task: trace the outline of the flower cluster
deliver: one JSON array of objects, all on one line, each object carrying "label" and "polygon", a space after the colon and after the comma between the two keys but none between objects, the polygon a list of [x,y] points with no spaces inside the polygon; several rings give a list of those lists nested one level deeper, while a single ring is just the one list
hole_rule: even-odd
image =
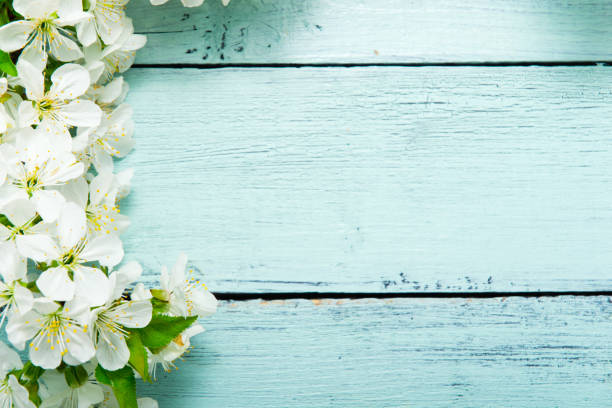
[{"label": "flower cluster", "polygon": [[[195,320],[216,312],[216,298],[186,269],[187,259],[182,254],[170,272],[163,268],[159,288],[149,289],[138,282],[143,269],[135,262],[122,263],[124,251],[120,235],[129,224],[128,217],[120,213],[120,201],[129,193],[132,170],[115,172],[113,160],[127,155],[133,147],[132,109],[124,102],[128,87],[120,75],[132,65],[136,50],[144,46],[146,37],[134,33],[132,21],[125,15],[126,0],[9,0],[0,2],[0,276],[0,326],[5,326],[8,341],[30,357],[24,365],[15,351],[0,341],[0,406],[21,408],[42,407],[157,407],[155,400],[136,397],[135,378],[151,381],[160,367],[168,371],[190,346],[190,338],[204,330]],[[187,7],[201,4],[202,0],[182,0]],[[165,2],[152,0],[153,5]]]}]

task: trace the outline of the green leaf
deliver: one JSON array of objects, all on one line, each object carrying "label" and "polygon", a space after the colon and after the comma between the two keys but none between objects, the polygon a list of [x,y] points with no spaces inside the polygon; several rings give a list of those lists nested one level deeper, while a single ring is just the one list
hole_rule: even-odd
[{"label": "green leaf", "polygon": [[130,351],[129,363],[140,375],[144,381],[151,382],[148,371],[148,365],[147,352],[145,348],[139,333],[133,331],[127,339],[127,345]]},{"label": "green leaf", "polygon": [[7,5],[7,1],[3,0],[0,3],[1,8],[0,11],[0,26],[4,25],[9,23],[10,21],[8,14],[8,6],[9,8],[11,4]]},{"label": "green leaf", "polygon": [[37,381],[44,372],[45,370],[42,368],[31,363],[31,361],[27,361],[21,370],[22,374],[22,378],[26,377],[28,381]]},{"label": "green leaf", "polygon": [[117,400],[120,408],[137,408],[136,386],[134,373],[132,369],[128,366],[116,371],[109,371],[98,365],[95,373],[98,381],[104,384],[110,385]]},{"label": "green leaf", "polygon": [[16,76],[18,75],[17,70],[9,54],[5,52],[0,50],[0,70],[1,70],[7,74],[12,76]]},{"label": "green leaf", "polygon": [[65,380],[71,388],[78,388],[84,384],[88,379],[88,373],[82,365],[76,366],[68,366],[64,371]]},{"label": "green leaf", "polygon": [[38,394],[39,388],[39,384],[38,380],[45,370],[40,367],[36,366],[29,361],[24,364],[22,369],[20,370],[21,374],[17,376],[19,378],[19,382],[28,390],[29,398],[36,406],[40,405],[42,401]]},{"label": "green leaf", "polygon": [[166,347],[169,343],[186,329],[192,325],[197,318],[197,316],[187,317],[175,317],[163,315],[154,315],[149,323],[145,328],[132,330],[139,333],[143,344],[155,353]]},{"label": "green leaf", "polygon": [[98,365],[95,370],[95,376],[98,381],[99,382],[103,384],[111,386],[110,385],[112,384],[111,381],[110,377],[107,375],[107,371],[104,369],[99,365]]}]

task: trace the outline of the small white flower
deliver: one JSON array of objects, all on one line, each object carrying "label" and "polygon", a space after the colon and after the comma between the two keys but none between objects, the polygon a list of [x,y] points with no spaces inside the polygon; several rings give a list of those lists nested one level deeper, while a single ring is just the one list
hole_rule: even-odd
[{"label": "small white flower", "polygon": [[95,42],[99,36],[105,44],[113,44],[118,38],[126,27],[125,6],[129,0],[92,0],[87,14],[87,19],[77,25],[77,30],[78,38],[84,46],[88,46]]},{"label": "small white flower", "polygon": [[0,210],[12,201],[19,199],[28,199],[32,200],[37,211],[46,222],[51,222],[56,219],[65,200],[59,192],[48,188],[63,184],[68,181],[81,175],[84,170],[83,163],[77,163],[73,154],[63,149],[64,146],[52,143],[51,138],[44,130],[38,129],[25,128],[20,130],[16,146],[3,150],[9,182],[0,187]]},{"label": "small white flower", "polygon": [[96,356],[100,365],[108,370],[118,370],[126,365],[130,357],[130,353],[125,339],[129,332],[126,328],[143,328],[150,322],[152,315],[152,303],[148,300],[126,300],[121,298],[122,293],[129,284],[141,276],[141,267],[136,263],[130,263],[110,275],[110,281],[114,288],[105,305],[93,310],[93,329],[94,343],[96,347]]},{"label": "small white flower", "polygon": [[217,307],[217,301],[213,294],[207,290],[206,286],[194,277],[194,273],[193,269],[189,269],[189,276],[185,277],[187,258],[185,254],[180,254],[170,274],[165,266],[162,269],[160,282],[162,290],[165,290],[169,294],[170,313],[179,316],[195,316],[203,317],[215,314]]},{"label": "small white flower", "polygon": [[112,79],[114,74],[118,72],[123,73],[133,64],[136,51],[144,46],[147,38],[143,35],[134,34],[131,19],[126,19],[126,26],[116,42],[108,46],[103,48],[99,42],[95,42],[91,45],[84,48],[84,53],[88,68],[92,77],[92,82],[106,83]]},{"label": "small white flower", "polygon": [[[84,264],[92,261],[96,261],[105,266],[113,266],[119,263],[123,256],[122,243],[116,235],[107,235],[95,237],[89,241],[86,235],[86,223],[84,210],[72,202],[68,202],[63,207],[58,220],[57,233],[59,239],[55,240],[49,236],[42,234],[19,236],[16,241],[20,253],[38,262],[48,262],[54,265],[46,270],[38,277],[36,284],[44,295],[54,300],[64,301],[73,299],[75,292],[86,299],[91,306],[102,305],[106,301],[110,287],[110,282],[104,273],[98,269]],[[69,277],[73,273],[73,280]]]},{"label": "small white flower", "polygon": [[109,172],[101,172],[88,183],[84,177],[75,179],[65,185],[60,187],[59,190],[67,201],[71,201],[77,204],[85,210],[89,236],[101,235],[119,234],[125,230],[129,224],[129,218],[120,214],[116,199],[119,188],[119,184],[115,176]]},{"label": "small white flower", "polygon": [[132,150],[134,143],[132,137],[134,124],[132,118],[132,108],[126,104],[122,104],[111,112],[104,115],[100,125],[96,128],[79,129],[77,136],[74,140],[73,150],[80,160],[87,163],[92,162],[97,169],[111,169],[113,166],[113,157],[124,157]]},{"label": "small white flower", "polygon": [[19,349],[23,349],[26,341],[30,340],[29,355],[33,364],[45,369],[52,369],[58,367],[64,357],[75,360],[81,363],[86,362],[94,356],[95,350],[88,330],[89,308],[86,303],[78,299],[66,303],[62,309],[59,304],[45,298],[39,298],[34,301],[34,306],[32,310],[22,315],[12,315],[6,328],[9,339],[13,345]]},{"label": "small white flower", "polygon": [[158,366],[161,366],[164,371],[170,372],[172,368],[177,369],[174,361],[182,356],[190,347],[190,341],[191,337],[203,332],[204,328],[200,324],[195,324],[191,326],[178,336],[167,346],[158,353],[154,354],[149,352],[148,359],[149,374],[151,378],[156,379],[156,374]]},{"label": "small white flower", "polygon": [[101,110],[94,102],[78,98],[86,92],[90,85],[90,79],[89,72],[81,66],[76,64],[65,64],[59,67],[51,76],[52,85],[49,90],[45,92],[44,79],[42,72],[26,61],[20,61],[17,65],[19,76],[25,87],[29,100],[22,102],[19,107],[21,126],[25,126],[40,123],[42,127],[46,127],[49,132],[62,136],[69,150],[70,149],[71,137],[68,130],[71,126],[95,127],[100,124],[102,114]]},{"label": "small white flower", "polygon": [[94,84],[85,95],[98,104],[104,113],[109,114],[125,100],[129,87],[129,86],[122,76],[117,76],[105,85]]},{"label": "small white flower", "polygon": [[69,0],[13,0],[12,4],[14,9],[26,19],[14,21],[0,27],[0,49],[6,52],[12,52],[24,48],[21,55],[20,59],[26,59],[41,70],[47,65],[48,52],[60,61],[72,61],[83,56],[76,42],[69,38],[70,34],[61,27],[72,25],[87,17],[77,1]]}]

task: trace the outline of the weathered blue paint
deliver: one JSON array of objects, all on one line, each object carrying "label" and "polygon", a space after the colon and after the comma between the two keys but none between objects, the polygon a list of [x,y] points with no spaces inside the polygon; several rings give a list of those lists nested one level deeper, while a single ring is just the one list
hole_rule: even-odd
[{"label": "weathered blue paint", "polygon": [[605,90],[612,79],[612,67],[408,68],[351,68],[180,70],[133,69],[127,76],[132,89],[128,100],[135,108],[137,148],[120,167],[135,167],[134,188],[124,208],[134,222],[125,237],[127,257],[142,261],[149,270],[171,261],[181,250],[188,253],[216,291],[334,291],[375,292],[591,290],[609,289],[612,284],[612,189],[612,96]]},{"label": "weathered blue paint", "polygon": [[426,407],[430,408],[507,407],[606,407],[610,402],[612,318],[609,298],[562,297],[542,299],[399,299],[350,301],[346,300],[317,301],[253,302],[224,303],[217,315],[203,322],[208,331],[196,339],[192,352],[174,373],[162,376],[159,383],[140,388],[140,393],[155,395],[164,407],[236,408],[241,407]]},{"label": "weathered blue paint", "polygon": [[[407,292],[608,290],[612,285],[612,211],[611,92],[612,67],[360,68],[187,70],[183,69],[133,69],[126,75],[132,89],[129,99],[136,111],[136,149],[118,168],[135,167],[134,187],[124,206],[134,223],[125,237],[127,258],[142,261],[149,274],[184,250],[205,273],[214,291],[275,292]],[[610,299],[604,297],[516,298],[504,299],[437,299],[333,300],[223,303],[179,371],[139,391],[159,398],[162,407],[293,407],[316,406],[421,407],[601,407],[611,403]],[[134,0],[129,8],[138,32],[148,33],[149,43],[136,60],[145,64],[273,63],[296,64],[581,61],[612,60],[612,1],[454,0],[233,0],[227,9],[210,0],[201,9],[183,9],[177,0],[155,9],[145,0]]]},{"label": "weathered blue paint", "polygon": [[439,62],[612,60],[612,25],[612,2],[605,0],[596,1],[532,0],[314,0],[233,0],[227,8],[222,7],[219,0],[209,0],[200,8],[184,9],[178,0],[173,0],[158,8],[151,8],[148,0],[132,0],[128,12],[134,17],[136,30],[148,34],[149,44],[138,54],[137,62],[144,63],[325,63],[424,63]]}]

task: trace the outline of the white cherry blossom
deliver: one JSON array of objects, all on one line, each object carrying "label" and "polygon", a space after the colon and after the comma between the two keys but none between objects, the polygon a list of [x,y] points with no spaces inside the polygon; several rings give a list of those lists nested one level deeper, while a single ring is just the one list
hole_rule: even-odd
[{"label": "white cherry blossom", "polygon": [[106,45],[115,43],[127,25],[125,13],[125,6],[129,0],[91,0],[89,8],[87,11],[87,18],[76,26],[79,40],[84,46],[88,46],[92,44],[100,37]]},{"label": "white cherry blossom", "polygon": [[108,370],[117,370],[126,365],[130,356],[130,352],[127,346],[126,339],[130,328],[142,328],[148,324],[152,316],[152,303],[148,300],[125,300],[120,297],[128,284],[140,277],[141,269],[137,263],[130,263],[110,275],[110,281],[113,286],[113,290],[104,306],[93,310],[93,329],[94,343],[96,347],[96,356],[100,365]]},{"label": "white cherry blossom", "polygon": [[56,219],[65,200],[60,193],[52,188],[80,176],[84,170],[83,164],[77,162],[73,154],[66,150],[62,144],[55,143],[51,135],[43,129],[26,128],[21,130],[15,146],[11,146],[3,151],[8,179],[0,189],[0,210],[13,200],[22,199],[28,199],[32,200],[37,211],[45,221],[50,222]]},{"label": "white cherry blossom", "polygon": [[90,336],[88,332],[89,306],[79,298],[67,303],[62,307],[57,303],[45,298],[39,298],[34,301],[34,306],[32,310],[22,315],[16,315],[11,318],[7,326],[8,337],[12,344],[19,349],[24,349],[26,341],[30,340],[29,345],[29,355],[32,363],[45,369],[52,369],[57,367],[65,356],[82,363],[90,360],[96,353]]},{"label": "white cherry blossom", "polygon": [[193,269],[190,269],[186,277],[185,273],[187,258],[185,254],[180,254],[170,274],[165,266],[162,268],[160,281],[162,290],[166,291],[170,305],[170,313],[179,316],[192,316],[196,315],[203,317],[214,314],[217,308],[217,301],[213,294],[209,292],[205,285],[195,278]]},{"label": "white cherry blossom", "polygon": [[59,61],[73,61],[83,56],[82,52],[77,44],[70,38],[69,34],[63,27],[75,24],[87,17],[78,1],[54,0],[13,0],[13,8],[24,17],[24,20],[14,21],[0,27],[0,49],[6,52],[11,52],[23,49],[20,60],[27,60],[41,71],[46,65],[49,53]]},{"label": "white cherry blossom", "polygon": [[119,234],[125,230],[129,225],[129,219],[120,213],[117,197],[120,185],[115,175],[109,172],[101,172],[88,183],[84,177],[77,178],[59,188],[60,191],[67,201],[71,201],[77,204],[85,210],[88,232],[90,236],[100,235]]},{"label": "white cherry blossom", "polygon": [[94,102],[79,98],[88,90],[90,83],[89,72],[82,66],[75,64],[65,64],[58,68],[51,76],[52,85],[49,90],[45,92],[44,77],[42,72],[26,61],[20,61],[17,65],[19,76],[25,87],[28,100],[22,102],[19,108],[21,125],[39,124],[49,132],[63,137],[63,142],[70,148],[71,138],[68,129],[72,126],[94,127],[100,124],[102,114],[101,110]]},{"label": "white cherry blossom", "polygon": [[132,108],[126,104],[122,104],[109,113],[104,115],[101,124],[97,128],[79,129],[77,136],[74,140],[73,150],[80,160],[93,163],[96,169],[111,169],[113,157],[125,157],[131,150],[134,144],[132,137],[133,131]]},{"label": "white cherry blossom", "polygon": [[88,68],[91,74],[93,82],[98,82],[104,84],[110,81],[117,72],[121,73],[126,71],[133,64],[136,51],[144,46],[146,42],[146,36],[133,33],[133,26],[130,19],[126,19],[126,26],[116,42],[109,46],[105,47],[98,41],[89,46],[84,48],[84,53]]},{"label": "white cherry blossom", "polygon": [[19,236],[16,241],[20,253],[36,261],[49,263],[50,267],[39,276],[36,283],[42,293],[51,299],[61,301],[71,300],[75,296],[75,292],[84,297],[91,306],[97,306],[103,304],[107,299],[108,293],[111,289],[109,280],[99,268],[83,265],[89,262],[97,261],[102,265],[111,267],[119,263],[123,256],[123,250],[121,242],[115,234],[98,236],[91,239],[87,238],[87,231],[85,214],[83,209],[73,202],[68,202],[63,207],[58,220],[57,233],[57,239],[41,234]]},{"label": "white cherry blossom", "polygon": [[157,373],[157,368],[160,367],[166,372],[170,372],[172,368],[176,368],[174,361],[182,356],[191,346],[190,341],[191,337],[204,332],[204,328],[198,324],[194,324],[187,329],[176,338],[167,346],[158,353],[149,353],[148,358],[149,374],[151,378],[156,379]]}]

